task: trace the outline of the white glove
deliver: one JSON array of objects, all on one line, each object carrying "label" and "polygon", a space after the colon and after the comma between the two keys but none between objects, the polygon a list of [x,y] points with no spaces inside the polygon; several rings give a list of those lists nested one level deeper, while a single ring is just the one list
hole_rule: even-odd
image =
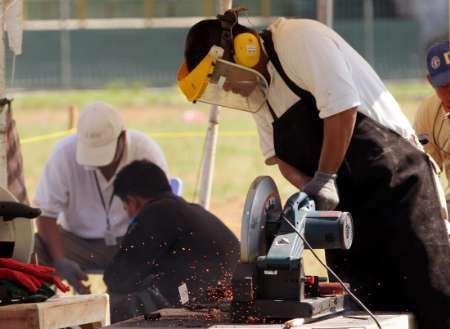
[{"label": "white glove", "polygon": [[89,287],[85,286],[81,281],[88,279],[87,275],[82,270],[78,263],[74,261],[67,258],[62,258],[54,261],[54,266],[58,275],[67,280],[70,285],[80,294],[84,294],[89,293]]},{"label": "white glove", "polygon": [[317,210],[334,210],[339,203],[339,199],[336,181],[337,177],[337,174],[333,174],[317,171],[311,181],[310,181],[304,186],[302,191],[315,200]]}]

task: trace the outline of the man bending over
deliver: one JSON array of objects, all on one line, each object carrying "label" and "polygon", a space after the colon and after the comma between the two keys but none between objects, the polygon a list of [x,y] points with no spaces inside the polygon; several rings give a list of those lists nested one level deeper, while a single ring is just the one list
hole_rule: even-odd
[{"label": "man bending over", "polygon": [[111,316],[113,322],[153,311],[163,307],[180,305],[180,301],[186,302],[186,297],[193,303],[202,303],[207,302],[208,289],[220,286],[225,287],[230,278],[239,257],[239,243],[233,233],[214,215],[196,204],[188,203],[184,199],[173,194],[165,174],[158,166],[146,160],[131,162],[119,172],[114,183],[114,194],[120,198],[125,209],[132,221],[124,238],[119,251],[105,271],[104,279],[111,297]]}]

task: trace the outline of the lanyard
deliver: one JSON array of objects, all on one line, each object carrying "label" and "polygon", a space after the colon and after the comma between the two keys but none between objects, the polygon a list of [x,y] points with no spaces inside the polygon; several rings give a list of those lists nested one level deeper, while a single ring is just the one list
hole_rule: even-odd
[{"label": "lanyard", "polygon": [[106,204],[99,184],[97,176],[95,171],[93,172],[95,180],[98,193],[103,207],[105,212],[106,218],[107,230],[110,230],[111,226],[110,224],[109,213],[114,195],[114,193],[112,194],[111,195],[109,202],[108,208],[106,208]]}]

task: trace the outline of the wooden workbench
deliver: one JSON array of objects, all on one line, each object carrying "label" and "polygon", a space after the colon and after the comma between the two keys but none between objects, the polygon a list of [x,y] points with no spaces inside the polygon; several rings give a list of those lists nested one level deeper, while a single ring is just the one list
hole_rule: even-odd
[{"label": "wooden workbench", "polygon": [[107,294],[100,294],[96,295],[82,295],[51,298],[44,302],[37,303],[15,304],[0,306],[0,329],[56,329],[74,326],[79,326],[84,329],[94,329],[109,325],[110,321],[109,308],[109,298]]},{"label": "wooden workbench", "polygon": [[[143,316],[114,324],[103,328],[116,329],[140,329],[151,328],[155,329],[184,328],[203,328],[226,329],[240,328],[241,329],[282,329],[284,324],[239,324],[231,323],[227,317],[219,314],[211,316],[201,312],[193,312],[180,309],[164,309],[159,311],[161,314],[161,318],[157,320],[145,320]],[[336,315],[331,318],[293,327],[293,329],[331,329],[335,328],[344,329],[377,329],[376,323],[365,314],[352,312],[341,315]],[[409,314],[377,314],[377,319],[380,323],[383,329],[416,329],[415,321],[413,316]]]}]

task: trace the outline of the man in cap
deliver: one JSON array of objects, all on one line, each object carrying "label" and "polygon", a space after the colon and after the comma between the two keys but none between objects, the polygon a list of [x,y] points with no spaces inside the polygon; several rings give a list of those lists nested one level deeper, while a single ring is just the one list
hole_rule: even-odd
[{"label": "man in cap", "polygon": [[[436,92],[424,101],[419,108],[415,118],[414,127],[424,144],[424,148],[433,158],[442,171],[443,169],[448,182],[450,178],[450,145],[449,141],[450,135],[450,56],[449,41],[443,41],[435,44],[428,49],[427,54],[427,58],[428,80]],[[447,208],[450,209],[450,194],[449,185],[447,184],[446,190]],[[447,227],[450,235],[450,225],[447,221]]]},{"label": "man in cap", "polygon": [[[355,237],[351,250],[326,250],[327,263],[349,284],[363,302],[375,310],[397,311],[406,310],[414,312],[421,327],[427,328],[450,329],[450,248],[443,219],[447,216],[446,208],[438,196],[436,183],[429,159],[419,144],[415,132],[395,100],[371,67],[354,49],[333,30],[314,20],[279,18],[260,34],[238,23],[238,10],[230,10],[216,19],[204,20],[194,25],[188,33],[185,46],[185,61],[179,69],[178,86],[190,101],[201,101],[253,112],[266,165],[277,165],[284,178],[316,200],[316,207],[321,210],[337,209],[351,212],[354,220]],[[242,70],[253,72],[253,78],[237,81],[231,71]],[[253,87],[252,93],[240,91],[240,84],[244,83]]]},{"label": "man in cap", "polygon": [[164,155],[157,143],[141,132],[125,129],[120,113],[108,103],[96,102],[86,106],[80,114],[77,126],[77,133],[62,139],[55,147],[46,165],[38,186],[34,202],[42,211],[42,215],[37,219],[36,252],[41,263],[54,265],[59,274],[64,278],[80,293],[86,293],[90,290],[81,282],[87,278],[83,269],[103,270],[118,249],[118,244],[127,229],[129,219],[119,199],[113,196],[113,183],[116,173],[127,164],[138,159],[146,159],[156,164],[167,174],[167,165]]}]

